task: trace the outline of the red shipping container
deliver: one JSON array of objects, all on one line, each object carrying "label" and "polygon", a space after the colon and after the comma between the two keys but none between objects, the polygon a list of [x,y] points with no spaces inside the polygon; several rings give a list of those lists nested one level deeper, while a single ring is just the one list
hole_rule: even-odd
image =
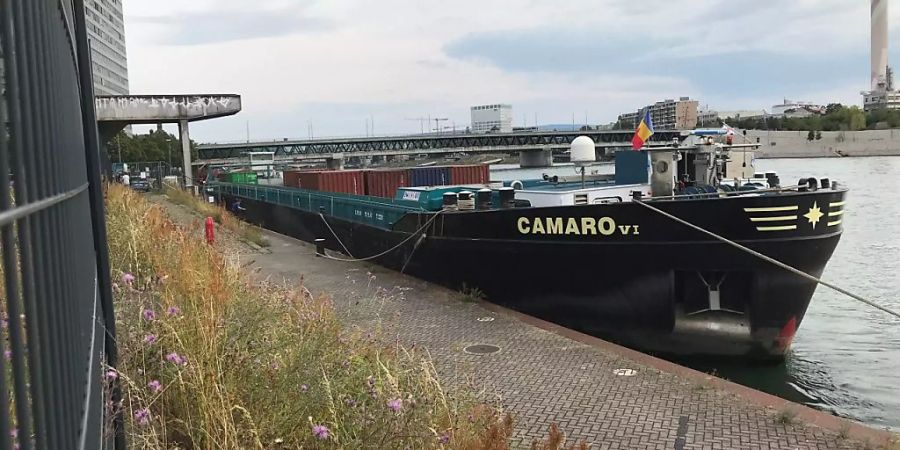
[{"label": "red shipping container", "polygon": [[364,171],[354,170],[356,171],[323,171],[303,172],[299,173],[299,187],[305,189],[353,194],[358,195],[364,195],[365,190]]},{"label": "red shipping container", "polygon": [[283,180],[283,185],[287,187],[292,187],[296,188],[299,187],[299,177],[300,171],[292,170],[286,170],[282,172]]},{"label": "red shipping container", "polygon": [[394,170],[370,170],[365,172],[366,184],[366,195],[388,198],[393,198],[398,188],[408,186],[408,169],[396,169]]},{"label": "red shipping container", "polygon": [[456,185],[465,184],[488,184],[490,181],[490,173],[489,166],[485,164],[479,165],[450,166],[450,183]]},{"label": "red shipping container", "polygon": [[308,172],[318,172],[330,170],[326,168],[308,168],[304,169],[291,169],[282,171],[283,184],[284,186],[297,188],[300,187],[300,181],[299,177],[301,173]]}]

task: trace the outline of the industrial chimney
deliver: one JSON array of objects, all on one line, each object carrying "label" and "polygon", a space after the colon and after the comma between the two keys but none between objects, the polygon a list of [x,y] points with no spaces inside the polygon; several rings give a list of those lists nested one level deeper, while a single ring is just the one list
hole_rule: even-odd
[{"label": "industrial chimney", "polygon": [[888,0],[871,0],[871,87],[872,91],[883,91],[887,89],[888,85],[888,76],[887,72],[888,60]]}]

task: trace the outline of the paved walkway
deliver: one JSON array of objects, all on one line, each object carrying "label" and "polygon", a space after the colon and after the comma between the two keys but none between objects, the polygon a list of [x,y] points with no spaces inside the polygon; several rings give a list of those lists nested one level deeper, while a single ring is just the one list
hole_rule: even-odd
[{"label": "paved walkway", "polygon": [[[534,438],[544,438],[551,420],[557,422],[570,441],[587,440],[593,449],[837,449],[878,448],[887,441],[885,435],[858,425],[841,425],[841,420],[647,356],[499,308],[466,301],[462,295],[376,266],[316,258],[311,245],[273,233],[266,233],[271,242],[270,253],[248,255],[261,276],[271,277],[273,281],[305,284],[311,291],[331,293],[336,308],[352,326],[382,330],[385,336],[396,336],[403,344],[426,347],[443,379],[458,382],[469,379],[516,417],[515,442],[526,449]],[[463,348],[477,344],[500,346],[500,352],[478,355],[466,353]],[[788,410],[800,414],[786,421]],[[809,422],[823,423],[828,429]]]}]

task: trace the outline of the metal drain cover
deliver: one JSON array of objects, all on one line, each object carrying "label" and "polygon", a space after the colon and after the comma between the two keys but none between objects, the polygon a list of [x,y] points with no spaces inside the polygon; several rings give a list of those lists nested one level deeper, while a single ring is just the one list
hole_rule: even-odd
[{"label": "metal drain cover", "polygon": [[464,348],[464,352],[471,354],[481,355],[495,353],[501,351],[500,347],[494,345],[484,344],[476,344]]},{"label": "metal drain cover", "polygon": [[627,377],[633,376],[637,374],[637,370],[633,369],[630,369],[625,368],[621,369],[617,369],[613,370],[613,373],[618,376],[629,376]]},{"label": "metal drain cover", "polygon": [[486,316],[482,317],[480,317],[476,319],[477,321],[482,322],[489,322],[494,321],[494,317]]}]

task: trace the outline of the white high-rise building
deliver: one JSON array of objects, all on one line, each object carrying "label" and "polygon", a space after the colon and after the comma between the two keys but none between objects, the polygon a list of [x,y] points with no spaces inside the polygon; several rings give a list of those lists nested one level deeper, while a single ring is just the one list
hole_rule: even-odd
[{"label": "white high-rise building", "polygon": [[85,9],[87,28],[92,57],[94,89],[95,95],[127,95],[129,91],[127,61],[122,0],[85,0]]},{"label": "white high-rise building", "polygon": [[474,106],[470,108],[471,114],[471,132],[478,133],[496,132],[507,133],[512,132],[512,123],[513,119],[512,106],[508,104],[494,104],[488,105]]}]

